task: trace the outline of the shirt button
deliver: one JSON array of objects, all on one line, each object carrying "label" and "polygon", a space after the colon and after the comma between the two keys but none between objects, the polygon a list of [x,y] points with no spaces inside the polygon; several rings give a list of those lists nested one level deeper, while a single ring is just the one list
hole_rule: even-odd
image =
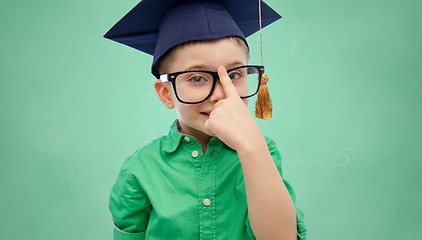
[{"label": "shirt button", "polygon": [[193,150],[192,155],[194,158],[198,157],[199,154],[198,151],[194,151]]},{"label": "shirt button", "polygon": [[210,199],[206,198],[205,200],[204,198],[204,204],[205,206],[209,206],[211,203]]},{"label": "shirt button", "polygon": [[190,142],[190,138],[186,136],[184,137],[184,141],[189,142]]}]

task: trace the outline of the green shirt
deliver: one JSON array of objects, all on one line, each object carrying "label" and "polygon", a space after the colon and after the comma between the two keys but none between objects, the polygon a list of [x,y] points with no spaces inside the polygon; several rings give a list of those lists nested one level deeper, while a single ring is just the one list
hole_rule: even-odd
[{"label": "green shirt", "polygon": [[[215,239],[255,239],[249,222],[245,189],[242,169],[237,153],[215,137],[210,140],[206,154],[203,155],[201,145],[191,136],[182,134],[178,130],[178,121],[174,122],[170,130],[168,136],[164,136],[153,141],[135,152],[124,162],[117,180],[111,190],[109,206],[115,226],[114,233],[114,239],[146,239],[150,240],[177,239],[189,240],[194,239],[208,240]],[[281,157],[274,141],[266,137],[270,152],[281,176]],[[298,234],[298,239],[305,239],[306,232],[302,212],[296,207]],[[290,184],[283,180],[294,202],[295,194]]]}]

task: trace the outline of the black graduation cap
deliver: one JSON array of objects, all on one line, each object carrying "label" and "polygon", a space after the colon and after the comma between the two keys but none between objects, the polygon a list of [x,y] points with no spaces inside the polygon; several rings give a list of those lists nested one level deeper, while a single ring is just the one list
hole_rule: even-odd
[{"label": "black graduation cap", "polygon": [[[169,50],[179,44],[186,42],[197,40],[212,40],[224,37],[235,36],[241,38],[246,42],[245,38],[254,33],[260,30],[259,13],[259,0],[192,0],[188,1],[178,0],[142,0],[103,36],[104,37],[134,48],[146,53],[153,55],[152,73],[158,80],[159,76],[157,61]],[[261,24],[262,28],[281,18],[281,16],[265,3],[261,1]]]}]

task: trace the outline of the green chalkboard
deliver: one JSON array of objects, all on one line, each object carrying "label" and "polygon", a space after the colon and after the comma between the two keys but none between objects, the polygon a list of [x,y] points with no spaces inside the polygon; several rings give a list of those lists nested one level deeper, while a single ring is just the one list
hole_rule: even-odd
[{"label": "green chalkboard", "polygon": [[[367,239],[416,239],[421,235],[422,169],[421,137],[422,133],[422,87],[421,48],[422,36],[420,15],[421,1],[341,1],[290,1],[266,0],[284,18],[263,31],[264,63],[270,78],[269,85],[274,107],[273,119],[257,121],[263,133],[276,141],[282,154],[284,175],[296,189],[298,206],[304,211],[309,239],[321,240],[334,239],[354,240]],[[153,139],[167,133],[170,125],[177,116],[175,112],[164,108],[152,88],[155,80],[149,71],[152,57],[102,38],[103,34],[139,1],[134,0],[116,1],[109,0],[23,1],[1,0],[0,5],[0,95],[1,116],[0,187],[0,239],[10,240],[33,239],[112,239],[112,222],[108,207],[109,192],[126,157]],[[249,37],[252,54],[251,63],[260,64],[259,35]]]}]

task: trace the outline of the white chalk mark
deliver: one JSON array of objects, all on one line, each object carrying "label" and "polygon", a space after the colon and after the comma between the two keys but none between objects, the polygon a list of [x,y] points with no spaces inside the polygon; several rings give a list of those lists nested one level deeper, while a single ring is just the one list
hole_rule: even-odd
[{"label": "white chalk mark", "polygon": [[69,192],[73,195],[80,196],[84,196],[85,194],[81,192],[76,192],[74,187],[76,182],[81,181],[84,179],[81,177],[76,177],[74,173],[74,169],[72,167],[71,171],[71,175],[68,177],[63,177],[58,183],[58,191],[61,192],[61,190],[69,190]]},{"label": "white chalk mark", "polygon": [[285,47],[285,50],[290,50],[293,57],[294,57],[296,51],[301,49],[296,48],[297,43],[297,39],[293,39],[287,47]]},{"label": "white chalk mark", "polygon": [[313,152],[314,157],[316,154],[316,156],[312,161],[312,163],[316,163],[321,165],[325,165],[328,163],[323,161],[325,159],[326,155],[327,152],[325,147],[321,146],[318,146],[314,148]]},{"label": "white chalk mark", "polygon": [[294,162],[295,161],[296,162],[303,163],[304,161],[299,158],[299,154],[301,151],[300,152],[301,146],[297,146],[296,149],[296,154]]},{"label": "white chalk mark", "polygon": [[292,101],[295,105],[295,112],[294,125],[297,125],[298,115],[299,113],[303,113],[304,111],[303,103],[299,100],[297,99],[295,99]]},{"label": "white chalk mark", "polygon": [[97,0],[94,0],[93,9],[94,13],[97,12],[97,8],[99,5]]},{"label": "white chalk mark", "polygon": [[289,36],[290,42],[289,46],[285,47],[285,50],[290,50],[293,57],[298,49],[297,47],[297,43],[305,39],[308,34],[309,30],[308,26],[306,23],[302,22],[299,21],[294,24],[290,32]]},{"label": "white chalk mark", "polygon": [[147,138],[145,140],[143,144],[143,146],[147,145],[148,144],[152,141],[156,139],[157,137],[154,131],[150,131],[150,133],[149,133]]},{"label": "white chalk mark", "polygon": [[294,24],[291,30],[289,35],[290,39],[294,39],[298,41],[301,41],[305,39],[308,34],[309,30],[309,28],[307,24],[303,22],[299,21]]},{"label": "white chalk mark", "polygon": [[336,157],[335,163],[336,165],[341,167],[345,166],[349,163],[350,159],[350,157],[349,155],[345,153],[345,151],[349,151],[353,149],[349,147],[340,147],[337,155],[338,157],[337,159]]}]

